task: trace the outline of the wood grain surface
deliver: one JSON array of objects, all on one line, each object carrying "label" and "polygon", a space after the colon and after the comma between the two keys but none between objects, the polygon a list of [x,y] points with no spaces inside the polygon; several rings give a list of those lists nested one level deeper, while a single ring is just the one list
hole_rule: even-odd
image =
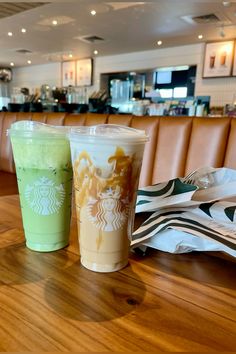
[{"label": "wood grain surface", "polygon": [[39,253],[31,251],[25,247],[18,196],[0,198],[0,323],[0,351],[104,351],[186,351],[191,352],[234,351],[236,347],[236,298],[235,263],[228,260],[202,253],[196,253],[181,255],[173,255],[152,250],[144,257],[131,254],[129,265],[121,271],[105,274],[92,272],[84,268],[80,263],[77,240],[76,221],[72,219],[71,246],[59,251],[50,253]]}]

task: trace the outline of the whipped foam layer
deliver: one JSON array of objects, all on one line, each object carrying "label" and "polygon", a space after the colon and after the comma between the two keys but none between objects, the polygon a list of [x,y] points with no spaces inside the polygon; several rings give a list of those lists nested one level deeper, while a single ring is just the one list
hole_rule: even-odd
[{"label": "whipped foam layer", "polygon": [[52,168],[71,168],[71,157],[69,143],[67,140],[59,140],[55,141],[45,140],[40,142],[38,138],[35,142],[32,138],[30,142],[25,142],[26,139],[15,138],[12,138],[13,153],[15,162],[17,166],[27,168],[35,168],[39,169]]},{"label": "whipped foam layer", "polygon": [[69,141],[67,135],[68,128],[62,127],[51,126],[37,122],[27,121],[20,121],[13,124],[8,132],[12,141],[13,153],[15,162],[17,167],[42,169],[53,168],[71,168],[71,158]]}]

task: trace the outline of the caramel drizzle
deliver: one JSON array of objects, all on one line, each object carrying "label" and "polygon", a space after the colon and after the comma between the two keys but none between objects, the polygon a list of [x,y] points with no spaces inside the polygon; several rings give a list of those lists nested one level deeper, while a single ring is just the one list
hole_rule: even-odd
[{"label": "caramel drizzle", "polygon": [[[114,155],[109,157],[107,161],[111,168],[111,174],[106,178],[102,177],[103,174],[101,169],[95,167],[90,156],[86,151],[82,151],[77,159],[74,163],[74,173],[75,195],[76,205],[78,217],[79,218],[80,211],[83,206],[87,205],[89,199],[99,200],[101,193],[110,190],[116,191],[117,186],[121,192],[120,200],[126,201],[123,204],[123,210],[127,207],[133,198],[134,188],[136,187],[132,181],[136,181],[136,175],[132,177],[133,171],[133,166],[134,156],[125,155],[124,149],[117,147]],[[97,245],[97,249],[99,249],[102,242],[102,234],[100,233],[96,241]],[[97,216],[98,211],[95,203],[92,212],[93,216]]]}]

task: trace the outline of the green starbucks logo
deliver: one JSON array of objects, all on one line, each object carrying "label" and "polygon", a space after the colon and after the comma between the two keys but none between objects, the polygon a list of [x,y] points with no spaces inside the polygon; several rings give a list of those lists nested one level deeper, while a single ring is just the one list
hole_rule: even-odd
[{"label": "green starbucks logo", "polygon": [[50,215],[56,213],[58,213],[60,209],[64,202],[65,196],[65,191],[63,185],[61,184],[57,186],[54,182],[46,177],[41,177],[31,185],[27,185],[25,191],[25,197],[27,202],[29,206],[36,214],[43,215]]}]

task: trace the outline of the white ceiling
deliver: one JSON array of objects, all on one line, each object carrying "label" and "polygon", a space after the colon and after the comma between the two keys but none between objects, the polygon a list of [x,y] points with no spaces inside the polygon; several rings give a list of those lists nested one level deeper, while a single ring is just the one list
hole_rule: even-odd
[{"label": "white ceiling", "polygon": [[[74,59],[84,58],[94,56],[93,51],[98,50],[98,56],[111,55],[159,48],[156,43],[158,39],[163,41],[161,48],[180,45],[198,43],[202,41],[209,41],[236,38],[236,0],[229,2],[228,6],[224,6],[221,0],[172,0],[136,1],[69,0],[65,1],[56,0],[45,1],[44,5],[7,17],[0,19],[0,66],[9,66],[10,62],[14,62],[16,66],[28,65],[26,60],[31,60],[32,64],[39,64],[70,59],[68,54],[72,53]],[[194,16],[204,15],[213,13],[219,17],[221,22],[198,24],[190,19]],[[80,37],[95,35],[105,40],[91,43],[84,42]],[[15,52],[21,49],[26,49],[32,53],[25,54]],[[54,27],[51,23],[54,18],[58,21],[58,25]],[[97,13],[94,17],[89,13],[93,8]],[[7,3],[0,0],[0,12],[3,5]],[[200,33],[205,37],[201,40],[197,39]],[[6,34],[10,31],[14,34],[11,38]],[[21,27],[27,30],[25,34],[21,33]],[[8,3],[19,3],[22,1],[9,1]],[[223,38],[221,25],[224,25],[223,31],[225,35]],[[37,1],[23,1],[28,3],[32,3]]]}]

